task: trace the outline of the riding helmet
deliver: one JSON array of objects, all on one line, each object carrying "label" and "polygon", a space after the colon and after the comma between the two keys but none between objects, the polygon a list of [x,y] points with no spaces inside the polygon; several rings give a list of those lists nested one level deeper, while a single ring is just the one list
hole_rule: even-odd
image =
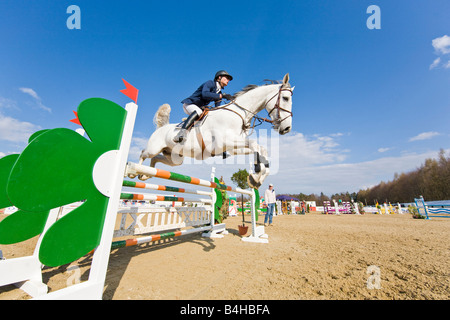
[{"label": "riding helmet", "polygon": [[221,76],[226,76],[230,78],[230,81],[234,79],[233,78],[228,72],[224,70],[222,70],[218,71],[215,75],[214,80],[218,80],[216,79]]}]

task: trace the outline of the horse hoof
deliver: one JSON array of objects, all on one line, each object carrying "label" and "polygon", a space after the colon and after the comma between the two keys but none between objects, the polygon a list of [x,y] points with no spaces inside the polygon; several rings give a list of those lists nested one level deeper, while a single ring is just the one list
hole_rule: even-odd
[{"label": "horse hoof", "polygon": [[128,178],[133,179],[137,176],[133,174],[128,174]]},{"label": "horse hoof", "polygon": [[254,179],[250,174],[247,178],[247,182],[248,184],[251,188],[255,188],[256,181]]},{"label": "horse hoof", "polygon": [[259,189],[259,188],[261,185],[261,183],[256,181],[251,174],[247,178],[248,185],[252,188],[255,189]]},{"label": "horse hoof", "polygon": [[146,175],[138,175],[138,179],[142,181],[148,180],[150,177]]}]

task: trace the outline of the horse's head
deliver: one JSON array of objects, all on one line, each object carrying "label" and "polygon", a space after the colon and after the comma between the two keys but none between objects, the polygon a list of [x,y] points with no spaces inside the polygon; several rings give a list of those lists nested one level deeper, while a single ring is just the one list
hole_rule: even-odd
[{"label": "horse's head", "polygon": [[292,123],[292,97],[294,88],[290,86],[289,79],[289,74],[285,74],[282,84],[278,87],[276,95],[272,96],[267,102],[265,107],[271,118],[275,130],[279,131],[279,134],[283,135],[291,131]]}]

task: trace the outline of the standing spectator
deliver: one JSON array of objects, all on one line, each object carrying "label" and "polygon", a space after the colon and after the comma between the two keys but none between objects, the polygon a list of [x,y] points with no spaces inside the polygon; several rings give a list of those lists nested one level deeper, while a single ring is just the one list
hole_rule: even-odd
[{"label": "standing spectator", "polygon": [[301,204],[301,213],[303,216],[306,212],[306,206],[304,201],[302,201]]},{"label": "standing spectator", "polygon": [[273,184],[269,184],[269,188],[265,191],[265,195],[264,197],[267,204],[267,212],[265,216],[264,226],[268,221],[270,227],[272,224],[272,219],[276,201],[276,194],[273,188]]}]

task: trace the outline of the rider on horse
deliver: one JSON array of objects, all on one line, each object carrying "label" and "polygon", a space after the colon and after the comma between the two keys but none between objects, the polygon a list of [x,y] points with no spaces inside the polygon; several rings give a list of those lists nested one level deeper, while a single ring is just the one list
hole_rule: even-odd
[{"label": "rider on horse", "polygon": [[215,75],[214,80],[209,80],[204,83],[189,97],[181,101],[183,104],[183,111],[190,116],[186,120],[182,125],[180,130],[173,140],[175,142],[180,143],[184,141],[187,135],[187,131],[203,112],[203,108],[212,101],[215,101],[215,106],[217,107],[222,99],[232,100],[233,98],[231,95],[222,93],[222,89],[226,87],[233,78],[229,73],[224,70],[220,70]]}]

